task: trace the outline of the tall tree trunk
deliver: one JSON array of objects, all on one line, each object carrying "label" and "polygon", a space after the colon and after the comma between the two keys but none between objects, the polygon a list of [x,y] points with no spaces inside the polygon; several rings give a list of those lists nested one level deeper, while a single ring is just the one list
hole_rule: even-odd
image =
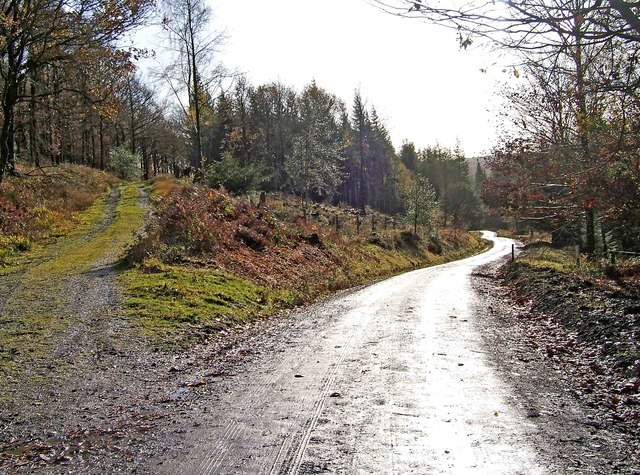
[{"label": "tall tree trunk", "polygon": [[127,80],[128,93],[129,105],[129,117],[130,139],[130,150],[132,154],[136,154],[136,146],[135,121],[135,114],[133,93],[131,81],[131,75],[128,75]]},{"label": "tall tree trunk", "polygon": [[595,220],[595,214],[594,209],[590,208],[585,211],[585,229],[586,233],[585,248],[585,252],[590,255],[594,254],[596,246],[596,242],[595,235],[596,231]]},{"label": "tall tree trunk", "polygon": [[142,158],[143,172],[143,179],[147,181],[150,177],[150,170],[151,166],[147,149],[147,148],[144,138],[140,141],[142,142],[141,149]]},{"label": "tall tree trunk", "polygon": [[192,9],[190,5],[187,10],[188,18],[190,49],[190,56],[192,71],[192,85],[193,89],[192,94],[193,103],[195,118],[195,154],[193,164],[195,171],[194,176],[194,180],[198,182],[204,178],[204,173],[202,159],[201,116],[200,105],[199,82],[195,48],[195,34],[192,16]]},{"label": "tall tree trunk", "polygon": [[[580,157],[584,162],[584,168],[591,168],[592,164],[592,159],[589,147],[588,115],[585,78],[585,69],[583,61],[581,22],[577,17],[575,21],[574,33],[576,40],[574,61],[576,69],[576,97],[578,114],[577,121],[580,144]],[[595,251],[595,213],[592,203],[585,211],[585,229],[586,235],[584,252],[589,255],[593,255]],[[587,195],[587,199],[591,200],[591,177],[589,176],[583,193]]]},{"label": "tall tree trunk", "polygon": [[9,84],[6,88],[2,103],[3,118],[0,130],[0,183],[2,183],[6,172],[11,173],[15,171],[15,167],[13,141],[13,127],[14,111],[18,98],[17,80],[15,84]]},{"label": "tall tree trunk", "polygon": [[100,169],[103,170],[105,169],[105,155],[104,132],[104,121],[102,117],[99,117],[99,131],[100,153]]},{"label": "tall tree trunk", "polygon": [[363,214],[366,214],[366,207],[367,193],[364,172],[365,168],[364,163],[364,140],[363,131],[361,125],[359,132],[359,153],[360,157],[359,166],[359,194],[358,196],[359,206]]},{"label": "tall tree trunk", "polygon": [[40,168],[40,153],[38,145],[38,141],[36,137],[37,133],[36,106],[36,102],[35,97],[36,93],[35,76],[35,72],[30,85],[29,110],[29,154],[31,163],[35,164],[36,167]]}]

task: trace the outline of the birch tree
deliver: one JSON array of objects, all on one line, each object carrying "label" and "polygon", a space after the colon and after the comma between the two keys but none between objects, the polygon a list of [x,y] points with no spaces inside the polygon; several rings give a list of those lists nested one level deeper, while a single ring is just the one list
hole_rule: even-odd
[{"label": "birch tree", "polygon": [[224,33],[213,31],[211,11],[205,0],[162,0],[160,7],[163,28],[168,37],[170,47],[168,63],[162,68],[161,74],[173,92],[186,121],[192,141],[191,168],[193,168],[195,181],[200,181],[204,176],[207,158],[203,152],[202,112],[205,98],[217,96],[213,92],[225,75],[224,67],[216,60],[216,55],[225,38]]}]

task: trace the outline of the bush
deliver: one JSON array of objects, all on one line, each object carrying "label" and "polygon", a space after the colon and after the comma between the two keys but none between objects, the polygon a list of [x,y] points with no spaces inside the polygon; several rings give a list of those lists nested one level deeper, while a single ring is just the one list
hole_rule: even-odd
[{"label": "bush", "polygon": [[140,177],[140,166],[141,160],[139,156],[123,146],[111,150],[109,155],[110,161],[109,169],[120,178],[126,180],[133,180]]},{"label": "bush", "polygon": [[213,256],[226,252],[247,248],[260,252],[274,244],[278,228],[270,212],[265,209],[258,209],[243,201],[235,200],[226,193],[198,185],[191,184],[171,191],[160,203],[157,215],[157,221],[149,225],[145,236],[129,250],[128,257],[130,261],[139,262],[152,257],[159,257],[168,262],[174,262],[188,256]]},{"label": "bush", "polygon": [[258,189],[270,179],[267,170],[262,166],[253,164],[249,165],[243,165],[229,152],[225,152],[222,161],[213,163],[206,172],[206,181],[209,186],[213,188],[223,187],[230,192],[237,194],[243,194],[249,191]]},{"label": "bush", "polygon": [[0,234],[9,234],[23,233],[28,222],[33,219],[32,213],[30,213],[28,209],[22,207],[11,201],[7,200],[0,196]]},{"label": "bush", "polygon": [[23,236],[19,236],[9,235],[10,236],[0,237],[0,247],[9,251],[13,251],[22,252],[30,250],[31,246],[31,242],[27,237]]}]

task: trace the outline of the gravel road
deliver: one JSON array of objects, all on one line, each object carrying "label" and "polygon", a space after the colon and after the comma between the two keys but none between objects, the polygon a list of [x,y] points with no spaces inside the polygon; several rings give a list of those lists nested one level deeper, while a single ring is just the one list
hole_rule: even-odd
[{"label": "gravel road", "polygon": [[551,473],[553,468],[538,459],[530,436],[537,430],[523,409],[514,405],[511,389],[487,361],[487,351],[475,325],[477,303],[469,282],[474,268],[510,254],[512,241],[485,233],[495,244],[492,250],[470,259],[407,273],[307,310],[312,311],[276,352],[256,359],[250,367],[219,385],[216,399],[179,451],[171,452],[162,464],[162,472],[179,474],[286,473],[452,473],[525,474]]}]

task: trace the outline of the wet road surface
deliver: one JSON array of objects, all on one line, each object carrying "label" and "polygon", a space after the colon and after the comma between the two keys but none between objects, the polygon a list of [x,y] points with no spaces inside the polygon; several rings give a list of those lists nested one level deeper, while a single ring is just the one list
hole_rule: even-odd
[{"label": "wet road surface", "polygon": [[479,305],[469,283],[473,269],[510,253],[512,241],[486,234],[496,245],[488,252],[465,260],[407,273],[313,307],[300,314],[301,323],[277,352],[257,359],[249,369],[230,378],[179,455],[163,462],[162,473],[184,474],[294,474],[305,473],[392,474],[540,474],[553,472],[536,455],[531,440],[536,428],[514,402],[514,394],[489,362],[471,310]]}]

